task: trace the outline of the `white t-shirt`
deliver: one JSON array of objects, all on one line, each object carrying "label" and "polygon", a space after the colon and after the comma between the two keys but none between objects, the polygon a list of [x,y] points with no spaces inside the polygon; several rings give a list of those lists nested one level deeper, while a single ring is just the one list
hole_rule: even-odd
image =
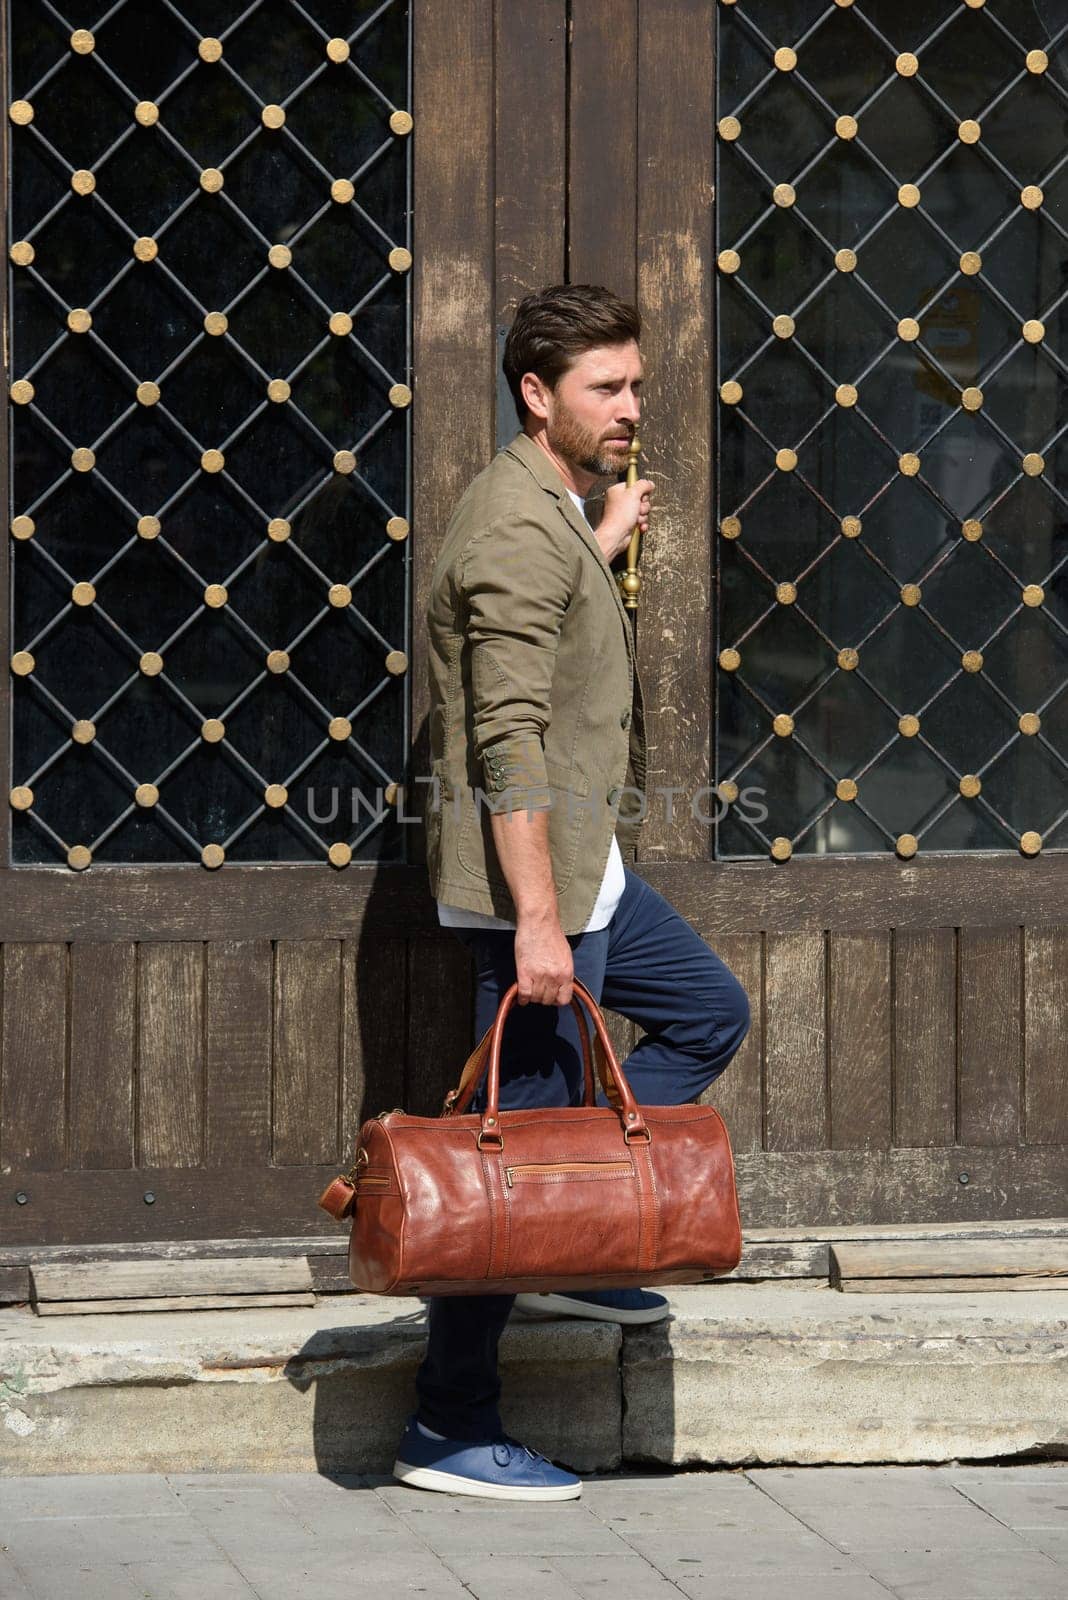
[{"label": "white t-shirt", "polygon": [[[625,888],[625,871],[617,840],[613,835],[605,870],[594,906],[583,932],[597,931],[607,927],[617,908]],[[492,915],[452,906],[438,900],[438,920],[442,926],[478,928],[515,931],[515,923]],[[581,514],[585,516],[584,502],[576,492],[567,490]]]}]

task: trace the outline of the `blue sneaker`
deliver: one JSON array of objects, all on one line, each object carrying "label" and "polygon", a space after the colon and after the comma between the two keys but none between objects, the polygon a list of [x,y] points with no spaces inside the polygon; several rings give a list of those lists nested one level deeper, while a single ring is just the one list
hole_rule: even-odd
[{"label": "blue sneaker", "polygon": [[393,1469],[394,1477],[410,1486],[447,1493],[506,1500],[553,1501],[576,1499],[581,1495],[582,1485],[580,1478],[554,1465],[549,1459],[505,1436],[484,1442],[430,1438],[418,1429],[414,1415],[406,1426]]},{"label": "blue sneaker", "polygon": [[663,1295],[640,1289],[614,1289],[598,1291],[574,1291],[517,1295],[514,1308],[528,1315],[547,1317],[573,1316],[630,1325],[655,1323],[669,1316],[669,1303]]}]

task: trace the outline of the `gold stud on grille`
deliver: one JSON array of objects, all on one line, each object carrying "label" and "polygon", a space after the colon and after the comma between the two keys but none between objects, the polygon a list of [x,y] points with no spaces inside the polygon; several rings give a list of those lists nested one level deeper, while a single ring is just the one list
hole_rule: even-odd
[{"label": "gold stud on grille", "polygon": [[401,274],[408,272],[411,268],[413,261],[411,252],[406,247],[396,247],[390,250],[388,257],[388,263],[392,271]]},{"label": "gold stud on grille", "polygon": [[974,386],[970,386],[962,391],[961,398],[961,403],[964,409],[974,412],[980,410],[983,404],[983,393],[981,389]]},{"label": "gold stud on grille", "polygon": [[845,647],[838,652],[837,659],[838,666],[843,670],[850,671],[855,670],[859,663],[859,653],[854,647]]},{"label": "gold stud on grille", "polygon": [[791,582],[781,582],[776,587],[776,599],[778,603],[785,605],[794,603],[797,597],[796,586]]},{"label": "gold stud on grille", "polygon": [[85,870],[91,864],[92,856],[88,847],[81,845],[75,845],[68,850],[67,855],[68,866],[77,871]]},{"label": "gold stud on grille", "polygon": [[345,742],[352,734],[352,725],[348,718],[340,717],[335,717],[328,723],[328,734],[331,739],[338,742]]},{"label": "gold stud on grille", "polygon": [[135,800],[138,806],[145,808],[150,808],[156,805],[159,799],[159,791],[156,785],[149,783],[138,785],[135,791]]},{"label": "gold stud on grille", "polygon": [[32,122],[34,115],[34,109],[31,103],[23,99],[12,101],[9,110],[9,119],[18,126],[25,126]]},{"label": "gold stud on grille", "polygon": [[35,249],[28,241],[22,240],[13,243],[9,250],[9,257],[16,266],[28,266],[35,260]]},{"label": "gold stud on grille", "polygon": [[154,102],[145,100],[137,103],[134,113],[136,121],[142,126],[151,127],[158,123],[160,115],[158,105]]},{"label": "gold stud on grille", "polygon": [[908,452],[899,457],[899,469],[902,475],[910,477],[918,475],[921,465],[919,455]]},{"label": "gold stud on grille", "polygon": [[80,581],[73,586],[71,592],[71,600],[76,606],[84,608],[92,605],[96,598],[96,591],[94,585],[87,581]]},{"label": "gold stud on grille", "polygon": [[328,602],[332,607],[340,609],[349,606],[352,600],[352,592],[350,587],[344,584],[337,583],[330,586],[328,593]]},{"label": "gold stud on grille", "polygon": [[977,775],[968,773],[963,775],[959,782],[959,793],[966,798],[975,798],[981,791],[981,780]]},{"label": "gold stud on grille", "polygon": [[205,587],[203,597],[205,605],[213,609],[223,608],[228,602],[228,592],[225,586],[220,584],[211,584]]},{"label": "gold stud on grille", "polygon": [[334,37],[327,42],[326,53],[329,60],[338,64],[342,63],[349,59],[350,53],[349,43],[344,38]]},{"label": "gold stud on grille", "polygon": [[26,515],[18,515],[12,520],[10,530],[13,538],[20,541],[24,541],[32,538],[36,527],[34,520]]},{"label": "gold stud on grille", "polygon": [[409,522],[404,517],[394,516],[387,521],[386,528],[387,537],[396,542],[401,542],[408,538],[410,530]]},{"label": "gold stud on grille", "polygon": [[334,180],[331,184],[330,192],[332,200],[339,204],[347,204],[353,200],[355,192],[354,186],[350,180],[342,178]]},{"label": "gold stud on grille", "polygon": [[207,743],[213,744],[221,742],[225,735],[225,724],[218,718],[209,718],[202,723],[200,731],[202,739]]},{"label": "gold stud on grille", "polygon": [[72,452],[71,463],[73,469],[81,473],[87,473],[94,468],[96,459],[93,451],[86,447],[78,447]]},{"label": "gold stud on grille", "polygon": [[147,381],[138,384],[136,391],[136,398],[141,405],[148,406],[155,405],[159,401],[161,392],[159,387],[155,382]]},{"label": "gold stud on grille", "polygon": [[201,171],[199,179],[200,187],[207,193],[212,194],[220,192],[224,185],[224,176],[220,169],[210,167]]},{"label": "gold stud on grille", "polygon": [[280,269],[288,268],[292,260],[292,254],[288,247],[276,243],[268,250],[268,260],[271,266]]},{"label": "gold stud on grille", "polygon": [[967,519],[962,523],[961,532],[964,539],[970,542],[977,542],[982,536],[983,529],[981,520],[975,519]]},{"label": "gold stud on grille", "polygon": [[1029,830],[1020,835],[1020,849],[1026,855],[1031,856],[1036,855],[1042,850],[1042,837],[1037,831]]},{"label": "gold stud on grille", "polygon": [[1025,341],[1032,344],[1041,343],[1045,337],[1045,327],[1042,321],[1034,318],[1023,323],[1022,328],[1022,336]]},{"label": "gold stud on grille", "polygon": [[35,390],[31,381],[25,379],[15,380],[10,389],[10,397],[15,404],[22,405],[29,404],[34,398]]},{"label": "gold stud on grille", "polygon": [[402,383],[398,383],[391,386],[388,395],[390,405],[397,409],[404,409],[411,405],[412,399],[412,391],[408,386]]},{"label": "gold stud on grille", "polygon": [[389,125],[391,130],[395,135],[404,136],[410,133],[414,125],[412,115],[404,110],[397,110],[392,113],[389,119]]},{"label": "gold stud on grille", "polygon": [[142,236],[135,240],[133,247],[133,253],[140,262],[150,262],[155,259],[158,254],[158,244],[154,239],[148,236]]},{"label": "gold stud on grille", "polygon": [[219,39],[208,36],[200,40],[198,46],[198,53],[202,61],[211,64],[216,63],[223,55],[223,46]]},{"label": "gold stud on grille", "polygon": [[269,400],[275,403],[283,403],[290,398],[291,391],[289,383],[282,379],[272,379],[267,385],[267,393]]},{"label": "gold stud on grille", "polygon": [[777,861],[785,861],[791,858],[792,852],[792,844],[788,837],[778,835],[772,842],[770,849],[771,857]]},{"label": "gold stud on grille", "polygon": [[835,395],[836,403],[840,406],[846,408],[856,406],[858,399],[858,391],[855,385],[849,384],[841,384],[836,388]]},{"label": "gold stud on grille", "polygon": [[739,403],[743,396],[742,385],[735,380],[727,380],[720,386],[720,398],[725,404],[732,405]]},{"label": "gold stud on grille", "polygon": [[775,734],[781,737],[786,737],[792,734],[794,730],[794,722],[792,716],[780,712],[773,720],[772,726]]},{"label": "gold stud on grille", "polygon": [[351,474],[356,468],[356,456],[351,450],[340,450],[333,456],[333,467],[336,472],[345,475]]},{"label": "gold stud on grille", "polygon": [[225,861],[225,849],[217,843],[209,843],[202,848],[201,859],[203,865],[210,870],[214,870],[220,867]]},{"label": "gold stud on grille", "polygon": [[286,805],[288,798],[288,792],[284,785],[278,784],[271,784],[264,790],[264,800],[267,806],[273,809],[280,809]]},{"label": "gold stud on grille", "polygon": [[267,525],[267,536],[273,542],[285,542],[291,536],[291,524],[284,518],[272,518]]},{"label": "gold stud on grille", "polygon": [[900,339],[911,342],[917,340],[920,335],[920,324],[915,318],[907,317],[900,320],[897,325],[897,332]]},{"label": "gold stud on grille", "polygon": [[718,660],[720,667],[726,671],[736,671],[742,662],[739,651],[734,648],[725,648],[719,653]]},{"label": "gold stud on grille", "polygon": [[1025,59],[1026,69],[1033,74],[1041,74],[1047,71],[1049,63],[1048,54],[1040,49],[1035,49],[1028,52]]},{"label": "gold stud on grille", "polygon": [[222,451],[215,448],[210,448],[201,454],[201,467],[206,473],[216,474],[222,471],[225,465],[225,457]]},{"label": "gold stud on grille", "polygon": [[139,662],[139,669],[144,676],[153,677],[160,675],[164,665],[162,656],[157,652],[150,651],[141,655]]},{"label": "gold stud on grille", "polygon": [[278,130],[284,125],[286,118],[285,110],[279,105],[271,103],[263,107],[261,114],[261,120],[264,126],[271,130]]},{"label": "gold stud on grille", "polygon": [[917,56],[910,52],[903,52],[895,60],[895,70],[903,77],[911,77],[916,75],[919,69],[919,62]]},{"label": "gold stud on grille", "polygon": [[982,270],[982,258],[979,252],[969,251],[962,254],[959,261],[960,268],[962,273],[971,276],[976,275]]},{"label": "gold stud on grille", "polygon": [[962,653],[961,664],[964,670],[970,673],[978,673],[983,667],[983,657],[981,652],[976,650],[969,650]]},{"label": "gold stud on grille", "polygon": [[918,851],[918,841],[915,836],[910,833],[903,833],[897,837],[895,846],[896,852],[900,857],[907,859],[912,858]]},{"label": "gold stud on grille", "polygon": [[795,331],[795,323],[793,318],[788,315],[781,314],[774,317],[772,323],[772,330],[779,339],[786,339],[792,337]]},{"label": "gold stud on grille", "polygon": [[1035,712],[1026,712],[1020,716],[1018,725],[1021,733],[1028,736],[1037,735],[1041,727],[1041,717]]},{"label": "gold stud on grille", "polygon": [[898,188],[898,201],[901,206],[907,208],[915,208],[920,204],[921,192],[917,184],[907,183]]},{"label": "gold stud on grille", "polygon": [[1044,199],[1044,193],[1040,186],[1034,185],[1028,185],[1020,191],[1020,202],[1023,207],[1030,210],[1036,210],[1042,207]]},{"label": "gold stud on grille", "polygon": [[973,145],[979,142],[981,135],[981,126],[979,122],[973,119],[965,119],[958,125],[958,136],[961,142],[968,145]]},{"label": "gold stud on grille", "polygon": [[741,520],[736,516],[727,516],[721,520],[719,531],[725,539],[737,539],[741,532]]},{"label": "gold stud on grille", "polygon": [[834,263],[837,270],[843,272],[850,272],[856,269],[857,261],[856,252],[851,249],[844,248],[836,251],[834,259]]},{"label": "gold stud on grille", "polygon": [[776,451],[775,463],[778,470],[785,471],[792,471],[796,468],[798,459],[795,451],[789,448],[783,448]]},{"label": "gold stud on grille", "polygon": [[77,169],[71,174],[70,185],[75,194],[83,196],[93,193],[96,187],[96,181],[94,173],[87,169]]},{"label": "gold stud on grille", "polygon": [[11,672],[17,676],[29,676],[35,668],[35,659],[29,651],[17,651],[12,657],[10,662]]},{"label": "gold stud on grille", "polygon": [[862,520],[854,516],[845,516],[841,522],[841,531],[844,537],[849,538],[858,538],[862,530]]},{"label": "gold stud on grille", "polygon": [[898,725],[899,733],[904,737],[909,738],[917,736],[920,730],[920,719],[912,714],[905,714],[899,720]]},{"label": "gold stud on grille", "polygon": [[1029,607],[1037,607],[1042,605],[1045,597],[1043,587],[1037,584],[1029,584],[1021,591],[1021,597],[1024,604]]},{"label": "gold stud on grille", "polygon": [[843,140],[851,140],[855,138],[858,132],[858,123],[856,118],[850,115],[844,115],[837,118],[835,124],[836,135]]},{"label": "gold stud on grille", "polygon": [[384,664],[387,672],[393,676],[403,675],[408,669],[408,658],[405,652],[397,650],[393,650],[386,655]]},{"label": "gold stud on grille", "polygon": [[971,9],[981,9],[985,4],[987,0],[963,0],[966,6]]},{"label": "gold stud on grille", "polygon": [[228,317],[222,312],[212,311],[205,315],[203,324],[206,333],[211,336],[218,337],[226,333],[228,329]]},{"label": "gold stud on grille", "polygon": [[269,652],[266,658],[266,665],[269,672],[276,675],[282,674],[289,670],[290,662],[289,652],[279,649],[274,649]]},{"label": "gold stud on grille", "polygon": [[775,186],[772,192],[772,198],[775,204],[784,208],[792,206],[797,198],[793,186],[788,183],[780,183]]},{"label": "gold stud on grille", "polygon": [[137,534],[143,539],[150,540],[157,538],[161,530],[160,520],[154,516],[147,515],[139,518],[136,527]]},{"label": "gold stud on grille", "polygon": [[344,868],[352,861],[352,850],[349,844],[340,841],[331,844],[328,850],[328,858],[331,865],[337,868]]},{"label": "gold stud on grille", "polygon": [[736,802],[739,795],[738,784],[731,780],[725,780],[716,785],[716,792],[719,798],[729,805]]},{"label": "gold stud on grille", "polygon": [[780,47],[775,51],[774,62],[777,69],[785,72],[794,70],[797,64],[797,54],[791,47]]},{"label": "gold stud on grille", "polygon": [[68,313],[66,321],[69,330],[75,334],[84,334],[92,328],[92,316],[86,308],[72,308]]},{"label": "gold stud on grille", "polygon": [[92,743],[96,735],[95,725],[90,719],[79,719],[71,727],[71,738],[74,743],[85,746]]},{"label": "gold stud on grille", "polygon": [[726,274],[733,274],[739,270],[741,263],[741,255],[734,249],[725,249],[718,254],[717,265],[720,271]]},{"label": "gold stud on grille", "polygon": [[900,599],[905,606],[912,607],[919,605],[922,595],[920,586],[910,583],[902,586],[900,592]]},{"label": "gold stud on grille", "polygon": [[334,312],[329,319],[329,330],[333,335],[341,337],[346,336],[352,332],[353,320],[349,314],[344,312]]},{"label": "gold stud on grille", "polygon": [[1045,469],[1045,462],[1043,456],[1036,452],[1030,452],[1023,457],[1021,464],[1023,472],[1028,476],[1035,477],[1042,475]]},{"label": "gold stud on grille", "polygon": [[32,789],[27,786],[20,785],[12,788],[9,795],[9,803],[14,810],[28,810],[32,806],[34,797]]},{"label": "gold stud on grille", "polygon": [[858,787],[855,781],[851,779],[842,779],[836,783],[836,797],[842,801],[852,801],[857,797]]},{"label": "gold stud on grille", "polygon": [[391,806],[397,805],[402,799],[404,791],[402,786],[395,782],[391,782],[385,786],[383,793],[383,797],[386,803]]},{"label": "gold stud on grille", "polygon": [[717,125],[719,137],[727,142],[734,142],[740,137],[741,125],[739,119],[733,116],[727,116],[720,119]]}]

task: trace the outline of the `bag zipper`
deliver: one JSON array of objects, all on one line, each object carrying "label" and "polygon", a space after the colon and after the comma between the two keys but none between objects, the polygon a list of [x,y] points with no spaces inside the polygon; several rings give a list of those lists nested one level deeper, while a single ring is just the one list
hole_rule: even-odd
[{"label": "bag zipper", "polygon": [[508,1188],[514,1187],[514,1174],[521,1173],[550,1174],[560,1172],[584,1172],[605,1173],[613,1170],[628,1174],[633,1171],[632,1164],[625,1160],[612,1160],[608,1161],[582,1161],[551,1163],[533,1163],[519,1164],[505,1168],[506,1183]]}]

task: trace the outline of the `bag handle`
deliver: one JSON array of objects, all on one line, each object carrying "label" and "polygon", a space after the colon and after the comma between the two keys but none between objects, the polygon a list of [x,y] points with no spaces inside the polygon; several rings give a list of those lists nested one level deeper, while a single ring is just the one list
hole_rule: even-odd
[{"label": "bag handle", "polygon": [[[576,1019],[583,1062],[584,1104],[591,1106],[595,1103],[593,1057],[596,1057],[597,1076],[612,1104],[617,1104],[614,1085],[608,1072],[600,1039],[595,1037],[591,1052],[590,1029],[586,1012],[574,997],[570,1003]],[[458,1086],[446,1094],[441,1115],[446,1116],[463,1114],[469,1107],[484,1074],[491,1038],[495,1023],[491,1023],[469,1056],[464,1066]]]}]

